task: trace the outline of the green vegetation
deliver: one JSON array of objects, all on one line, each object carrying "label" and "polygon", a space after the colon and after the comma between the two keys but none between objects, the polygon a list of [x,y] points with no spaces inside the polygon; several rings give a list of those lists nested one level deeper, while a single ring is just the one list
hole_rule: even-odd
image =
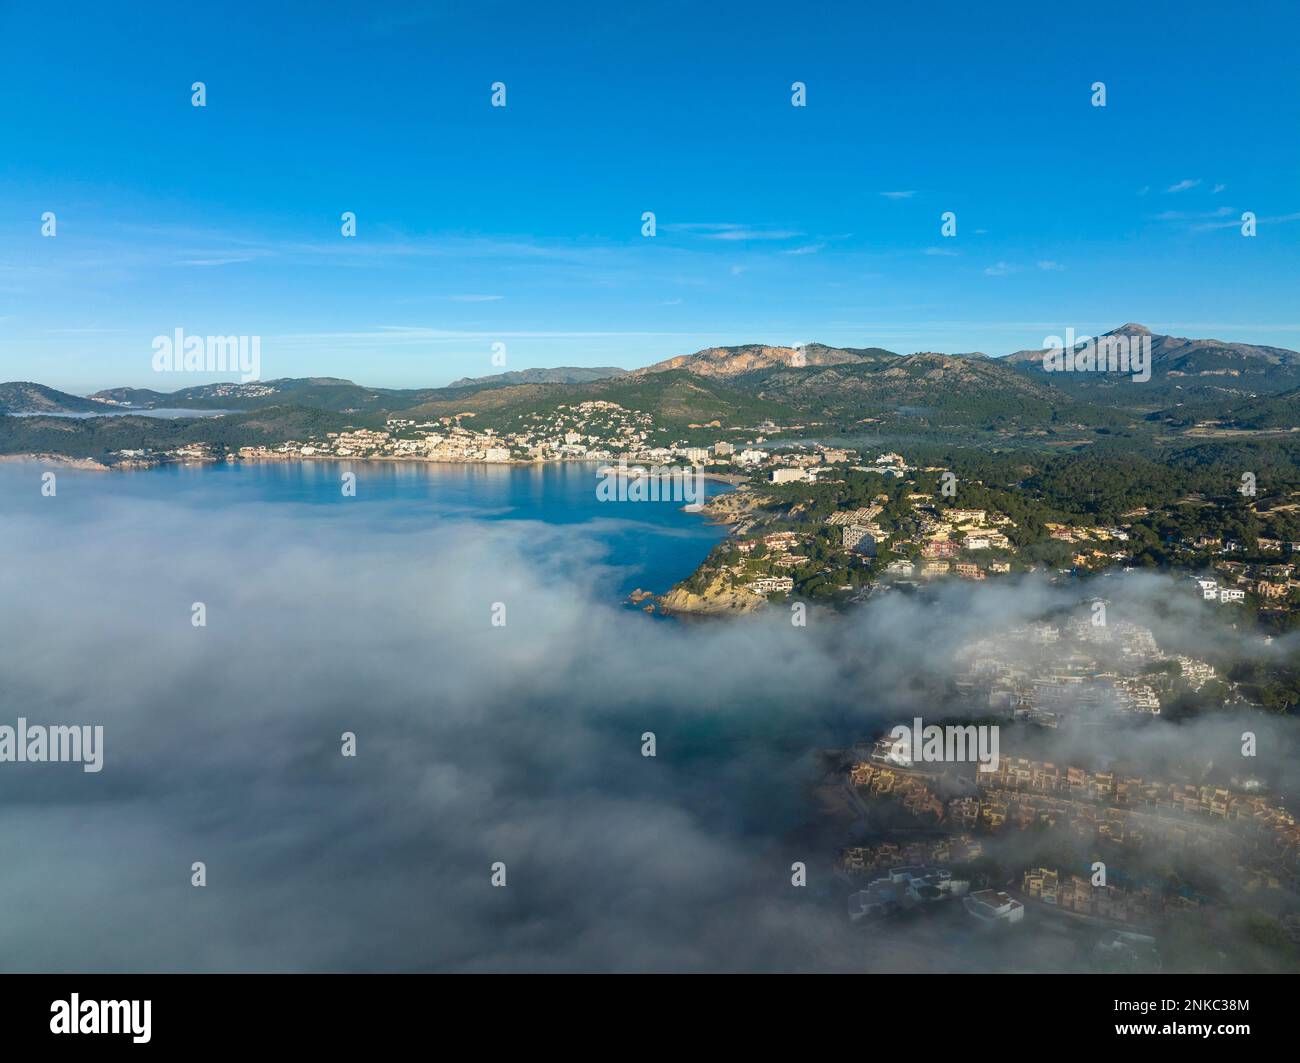
[{"label": "green vegetation", "polygon": [[218,450],[234,450],[247,445],[270,445],[352,427],[372,427],[384,418],[348,416],[304,407],[274,407],[266,409],[209,418],[161,418],[138,416],[79,418],[44,416],[22,417],[0,416],[0,454],[47,453],[109,461],[111,452],[123,450],[166,450],[194,443],[208,443]]}]

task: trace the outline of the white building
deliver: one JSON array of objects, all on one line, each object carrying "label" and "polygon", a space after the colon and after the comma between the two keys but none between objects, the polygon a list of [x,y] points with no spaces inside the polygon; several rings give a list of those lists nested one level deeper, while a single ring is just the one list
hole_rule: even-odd
[{"label": "white building", "polygon": [[866,916],[881,915],[939,901],[951,897],[964,895],[969,887],[969,882],[953,879],[948,869],[927,867],[900,867],[889,870],[886,877],[871,881],[866,889],[849,896],[849,916],[854,922]]},{"label": "white building", "polygon": [[803,481],[809,478],[805,470],[801,468],[779,468],[771,471],[770,476],[770,482],[775,484],[791,482]]},{"label": "white building", "polygon": [[845,549],[858,551],[872,555],[876,554],[877,544],[877,539],[871,528],[865,525],[855,523],[844,526],[843,531],[843,545]]},{"label": "white building", "polygon": [[1215,600],[1218,596],[1217,581],[1212,579],[1199,578],[1195,581],[1202,592],[1204,600]]},{"label": "white building", "polygon": [[968,913],[982,923],[989,925],[1015,923],[1023,920],[1024,906],[1004,892],[990,889],[973,892],[962,900]]}]

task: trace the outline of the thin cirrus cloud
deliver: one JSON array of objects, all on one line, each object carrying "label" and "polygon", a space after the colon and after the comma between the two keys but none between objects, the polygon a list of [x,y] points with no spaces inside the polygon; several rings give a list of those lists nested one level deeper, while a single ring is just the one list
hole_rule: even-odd
[{"label": "thin cirrus cloud", "polygon": [[249,255],[206,258],[198,258],[179,261],[177,264],[181,266],[200,267],[217,267],[250,262],[261,256]]},{"label": "thin cirrus cloud", "polygon": [[796,230],[773,230],[737,229],[712,234],[707,238],[727,241],[746,240],[781,240],[795,238],[805,234]]},{"label": "thin cirrus cloud", "polygon": [[706,239],[728,241],[771,240],[780,240],[796,238],[805,235],[800,230],[772,229],[755,226],[732,223],[671,223],[660,227],[666,231],[696,234]]},{"label": "thin cirrus cloud", "polygon": [[[1240,218],[1234,217],[1226,220],[1210,222],[1208,221],[1193,225],[1189,228],[1194,232],[1202,232],[1222,229],[1235,228],[1242,224]],[[1300,221],[1300,212],[1294,212],[1289,214],[1262,217],[1257,219],[1258,225],[1286,224]]]},{"label": "thin cirrus cloud", "polygon": [[[1003,261],[1000,261],[984,269],[985,276],[1005,276],[1022,271],[1021,266]],[[1047,272],[1057,272],[1064,271],[1066,267],[1058,261],[1045,259],[1036,261],[1035,268],[1040,271]]]},{"label": "thin cirrus cloud", "polygon": [[915,190],[907,190],[903,191],[884,191],[880,192],[880,196],[890,199],[909,199],[915,196]]},{"label": "thin cirrus cloud", "polygon": [[436,342],[454,342],[467,339],[598,339],[640,337],[664,337],[678,334],[670,331],[590,331],[566,329],[546,330],[463,330],[401,325],[378,325],[360,331],[334,332],[283,333],[275,336],[276,341],[292,344],[317,344],[322,342],[400,345]]},{"label": "thin cirrus cloud", "polygon": [[1192,189],[1200,185],[1201,179],[1185,179],[1178,182],[1166,189],[1167,193],[1176,193]]},{"label": "thin cirrus cloud", "polygon": [[1164,211],[1154,216],[1154,220],[1167,222],[1184,221],[1203,221],[1226,217],[1234,213],[1233,208],[1225,206],[1210,211],[1200,212]]}]

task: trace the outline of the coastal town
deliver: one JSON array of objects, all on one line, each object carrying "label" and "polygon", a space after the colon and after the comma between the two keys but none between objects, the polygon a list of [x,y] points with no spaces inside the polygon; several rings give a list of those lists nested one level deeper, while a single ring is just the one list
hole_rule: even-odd
[{"label": "coastal town", "polygon": [[[1187,591],[1211,608],[1239,608],[1286,628],[1300,612],[1300,496],[1244,501],[1262,530],[1241,536],[1180,529],[1186,513],[1137,508],[1111,521],[1090,521],[1056,514],[1038,501],[1031,486],[987,483],[894,451],[832,445],[805,438],[814,425],[770,422],[726,429],[717,421],[670,432],[644,412],[601,399],[518,413],[495,425],[469,411],[432,418],[389,416],[380,427],[351,427],[273,444],[229,446],[191,442],[168,450],[122,449],[112,455],[114,465],[130,469],[168,463],[287,461],[380,461],[519,465],[558,462],[620,463],[636,469],[690,469],[733,486],[708,500],[703,515],[731,532],[688,578],[655,599],[661,611],[680,614],[750,613],[773,601],[801,598],[828,604],[859,602],[874,594],[913,590],[946,578],[977,582],[1031,571],[1072,578],[1148,566],[1154,544],[1162,566],[1186,573]],[[1201,501],[1185,507],[1194,516],[1209,504]],[[1265,534],[1278,519],[1280,532]]]},{"label": "coastal town", "polygon": [[[822,812],[848,838],[833,862],[850,923],[887,928],[901,919],[939,919],[949,934],[954,926],[1015,935],[1020,923],[1066,936],[1096,970],[1158,969],[1188,930],[1250,919],[1266,947],[1285,959],[1300,949],[1300,917],[1288,900],[1300,886],[1300,826],[1289,806],[1284,774],[1255,767],[1251,711],[1260,709],[1246,689],[1207,660],[1161,646],[1152,628],[1131,621],[1106,619],[1102,600],[1085,598],[1064,614],[984,631],[958,648],[946,672],[919,691],[932,716],[969,741],[929,756],[904,725],[847,749],[824,752],[826,775],[816,792]],[[1178,723],[1198,715],[1240,713],[1220,748],[1195,746],[1158,767],[1139,742],[1172,749]],[[991,759],[972,757],[976,731],[998,732]]]},{"label": "coastal town", "polygon": [[1014,923],[1063,920],[1093,952],[1098,966],[1160,967],[1158,941],[1171,918],[1191,913],[1210,918],[1245,909],[1276,928],[1286,950],[1300,946],[1300,914],[1287,908],[1287,898],[1300,881],[1300,827],[1280,796],[1270,794],[1259,780],[1243,775],[1203,784],[1126,773],[1120,752],[1105,766],[1004,755],[994,773],[972,771],[970,765],[912,762],[886,737],[848,752],[827,785],[843,789],[843,803],[867,834],[863,842],[844,847],[835,864],[845,888],[850,921],[880,922],[960,896],[973,924],[1010,928]]},{"label": "coastal town", "polygon": [[[386,417],[382,427],[354,427],[270,445],[249,445],[232,448],[202,442],[163,450],[125,449],[114,452],[113,458],[144,464],[254,460],[396,460],[453,463],[501,463],[530,464],[563,461],[623,461],[654,465],[674,463],[745,473],[771,467],[804,468],[807,459],[778,456],[761,446],[768,441],[763,431],[779,431],[778,425],[760,424],[749,443],[718,441],[705,445],[680,437],[657,425],[648,414],[600,399],[517,415],[509,427],[478,426],[478,414],[467,412],[423,420],[400,416]],[[691,426],[692,435],[707,432],[710,426]],[[739,437],[744,430],[727,433]]]},{"label": "coastal town", "polygon": [[[660,600],[667,611],[708,614],[750,612],[770,602],[799,596],[827,603],[859,602],[874,594],[915,590],[942,578],[979,581],[1032,572],[1073,579],[1150,566],[1151,545],[1157,541],[1165,566],[1185,573],[1186,592],[1211,608],[1238,607],[1285,627],[1300,608],[1300,539],[1256,535],[1246,538],[1169,533],[1165,525],[1180,515],[1137,511],[1114,523],[1053,520],[1049,511],[1034,508],[1031,493],[962,479],[943,466],[917,466],[895,451],[868,455],[816,443],[766,450],[736,490],[715,497],[705,508],[706,514],[730,527],[731,536],[716,548],[691,577]],[[1286,510],[1296,510],[1297,500],[1288,498]],[[980,505],[963,501],[974,494]]]}]

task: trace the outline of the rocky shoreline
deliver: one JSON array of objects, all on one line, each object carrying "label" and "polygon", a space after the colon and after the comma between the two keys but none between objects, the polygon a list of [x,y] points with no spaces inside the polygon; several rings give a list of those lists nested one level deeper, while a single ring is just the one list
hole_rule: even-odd
[{"label": "rocky shoreline", "polygon": [[[744,615],[761,609],[768,601],[758,594],[728,586],[719,575],[698,593],[685,589],[684,580],[654,600],[660,614],[680,616],[711,617]],[[715,496],[707,501],[700,511],[711,524],[727,526],[732,536],[753,519],[755,512],[767,504],[767,497],[747,486],[738,486],[736,490]]]},{"label": "rocky shoreline", "polygon": [[711,617],[743,615],[760,609],[767,604],[767,600],[759,595],[725,586],[724,580],[717,578],[705,587],[703,593],[696,594],[679,585],[657,598],[656,604],[660,612],[665,615]]}]

